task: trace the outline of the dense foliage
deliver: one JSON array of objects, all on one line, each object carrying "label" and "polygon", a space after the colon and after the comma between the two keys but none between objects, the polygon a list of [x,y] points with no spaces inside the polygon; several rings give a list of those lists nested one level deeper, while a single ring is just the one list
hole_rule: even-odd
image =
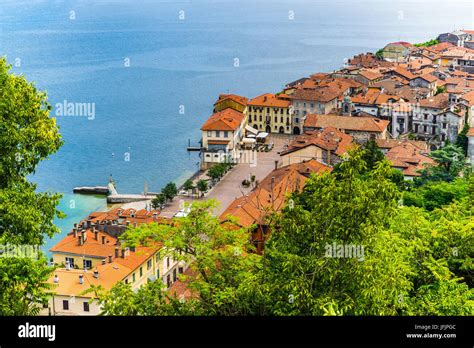
[{"label": "dense foliage", "polygon": [[[144,243],[151,238],[163,242],[169,253],[190,263],[193,273],[181,277],[194,295],[181,302],[171,293],[157,291],[156,283],[150,283],[136,294],[125,284],[118,285],[110,293],[99,296],[107,314],[216,315],[474,315],[474,296],[472,288],[472,258],[474,254],[474,223],[473,219],[474,177],[467,175],[445,183],[438,180],[427,181],[408,190],[393,182],[393,170],[385,159],[378,156],[376,147],[369,145],[355,150],[330,173],[312,176],[302,192],[296,192],[289,197],[291,204],[275,215],[270,238],[262,256],[253,254],[247,231],[230,222],[223,225],[211,213],[215,206],[213,202],[194,204],[189,215],[171,225],[149,225],[129,230],[125,236],[127,243]],[[449,148],[434,154],[446,173],[454,174],[453,164],[443,155],[456,153],[456,149]]]},{"label": "dense foliage", "polygon": [[[36,192],[36,185],[27,180],[27,176],[33,173],[40,161],[57,151],[62,144],[60,135],[54,119],[49,117],[50,107],[45,93],[39,91],[22,76],[16,76],[10,73],[10,68],[4,59],[0,57],[0,245],[18,246],[23,245],[42,245],[45,236],[51,236],[59,230],[53,223],[53,218],[63,216],[56,208],[60,198],[58,194]],[[50,272],[45,259],[41,254],[36,258],[8,257],[0,257],[0,315],[23,315],[36,314],[39,310],[38,304],[46,301],[47,297],[45,290],[49,287],[45,284]]]}]

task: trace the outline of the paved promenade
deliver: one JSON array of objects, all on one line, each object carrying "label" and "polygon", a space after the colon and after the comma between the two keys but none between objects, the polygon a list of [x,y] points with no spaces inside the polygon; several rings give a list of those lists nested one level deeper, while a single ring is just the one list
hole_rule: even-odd
[{"label": "paved promenade", "polygon": [[[202,198],[183,196],[175,197],[172,202],[168,203],[159,216],[166,217],[173,217],[181,208],[182,202],[191,202],[198,200],[214,199],[220,202],[220,206],[213,214],[217,216],[221,214],[233,200],[249,192],[252,188],[244,188],[241,184],[244,179],[249,179],[251,175],[256,175],[256,180],[260,181],[270,173],[275,167],[275,161],[279,161],[280,157],[279,154],[283,149],[284,145],[289,143],[291,138],[287,135],[272,134],[267,141],[275,143],[271,152],[257,152],[257,165],[253,167],[247,163],[241,163],[234,166],[232,170],[225,175],[210,191],[206,196]],[[150,201],[144,201],[140,202],[134,202],[122,205],[127,208],[144,209],[146,204],[150,204]]]}]

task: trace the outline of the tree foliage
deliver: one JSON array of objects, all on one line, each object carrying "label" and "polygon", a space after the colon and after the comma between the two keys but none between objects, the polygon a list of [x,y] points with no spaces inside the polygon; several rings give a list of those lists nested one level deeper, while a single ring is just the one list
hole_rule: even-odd
[{"label": "tree foliage", "polygon": [[[14,76],[4,58],[0,58],[0,244],[21,245],[41,245],[44,241],[45,236],[50,236],[60,231],[53,223],[53,218],[64,216],[56,208],[61,196],[57,194],[36,192],[36,185],[27,181],[27,176],[33,173],[40,162],[59,149],[62,143],[58,128],[54,119],[49,117],[50,106],[45,93],[38,90],[22,76]],[[46,302],[47,297],[45,291],[48,287],[45,283],[51,271],[47,266],[45,258],[41,256],[37,258],[4,257],[0,258],[0,315],[23,315],[36,314],[39,310],[38,304]]]}]

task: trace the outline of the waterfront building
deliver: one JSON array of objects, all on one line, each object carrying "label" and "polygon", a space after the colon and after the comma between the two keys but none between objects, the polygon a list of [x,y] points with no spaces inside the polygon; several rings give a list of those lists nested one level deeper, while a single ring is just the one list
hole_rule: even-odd
[{"label": "waterfront building", "polygon": [[287,94],[283,93],[279,94],[266,93],[249,100],[247,111],[248,125],[261,132],[287,134],[293,134],[297,128],[296,132],[299,132],[299,126],[300,122],[298,118],[290,112],[290,102]]},{"label": "waterfront building", "polygon": [[239,145],[244,135],[244,129],[247,123],[246,118],[244,114],[230,107],[228,107],[211,115],[201,128],[202,134],[201,165],[201,169],[207,169],[214,164],[229,161],[234,161],[238,159],[239,155]]}]

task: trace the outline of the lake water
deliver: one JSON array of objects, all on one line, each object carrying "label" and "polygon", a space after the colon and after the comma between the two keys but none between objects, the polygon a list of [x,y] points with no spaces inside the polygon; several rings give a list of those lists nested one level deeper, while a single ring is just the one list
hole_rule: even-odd
[{"label": "lake water", "polygon": [[[88,185],[105,185],[111,173],[121,193],[140,193],[146,180],[150,191],[157,191],[169,181],[182,181],[197,169],[198,155],[185,152],[189,140],[196,145],[200,138],[200,126],[211,113],[213,104],[219,93],[236,93],[251,97],[266,92],[278,92],[285,83],[317,71],[330,71],[341,67],[345,59],[361,52],[374,51],[392,41],[404,40],[414,42],[426,41],[454,28],[474,28],[472,1],[394,1],[388,0],[354,1],[250,0],[232,1],[216,0],[160,1],[112,0],[26,1],[0,0],[0,55],[6,55],[15,73],[23,73],[40,88],[47,91],[54,112],[57,103],[87,103],[95,112],[93,116],[58,116],[57,120],[65,143],[59,152],[41,164],[32,179],[42,191],[48,190],[66,193],[60,207],[69,217],[57,223],[65,231],[91,211],[106,208],[104,199],[91,196],[72,195],[72,187]],[[59,235],[46,244],[47,249],[60,239]]]}]

